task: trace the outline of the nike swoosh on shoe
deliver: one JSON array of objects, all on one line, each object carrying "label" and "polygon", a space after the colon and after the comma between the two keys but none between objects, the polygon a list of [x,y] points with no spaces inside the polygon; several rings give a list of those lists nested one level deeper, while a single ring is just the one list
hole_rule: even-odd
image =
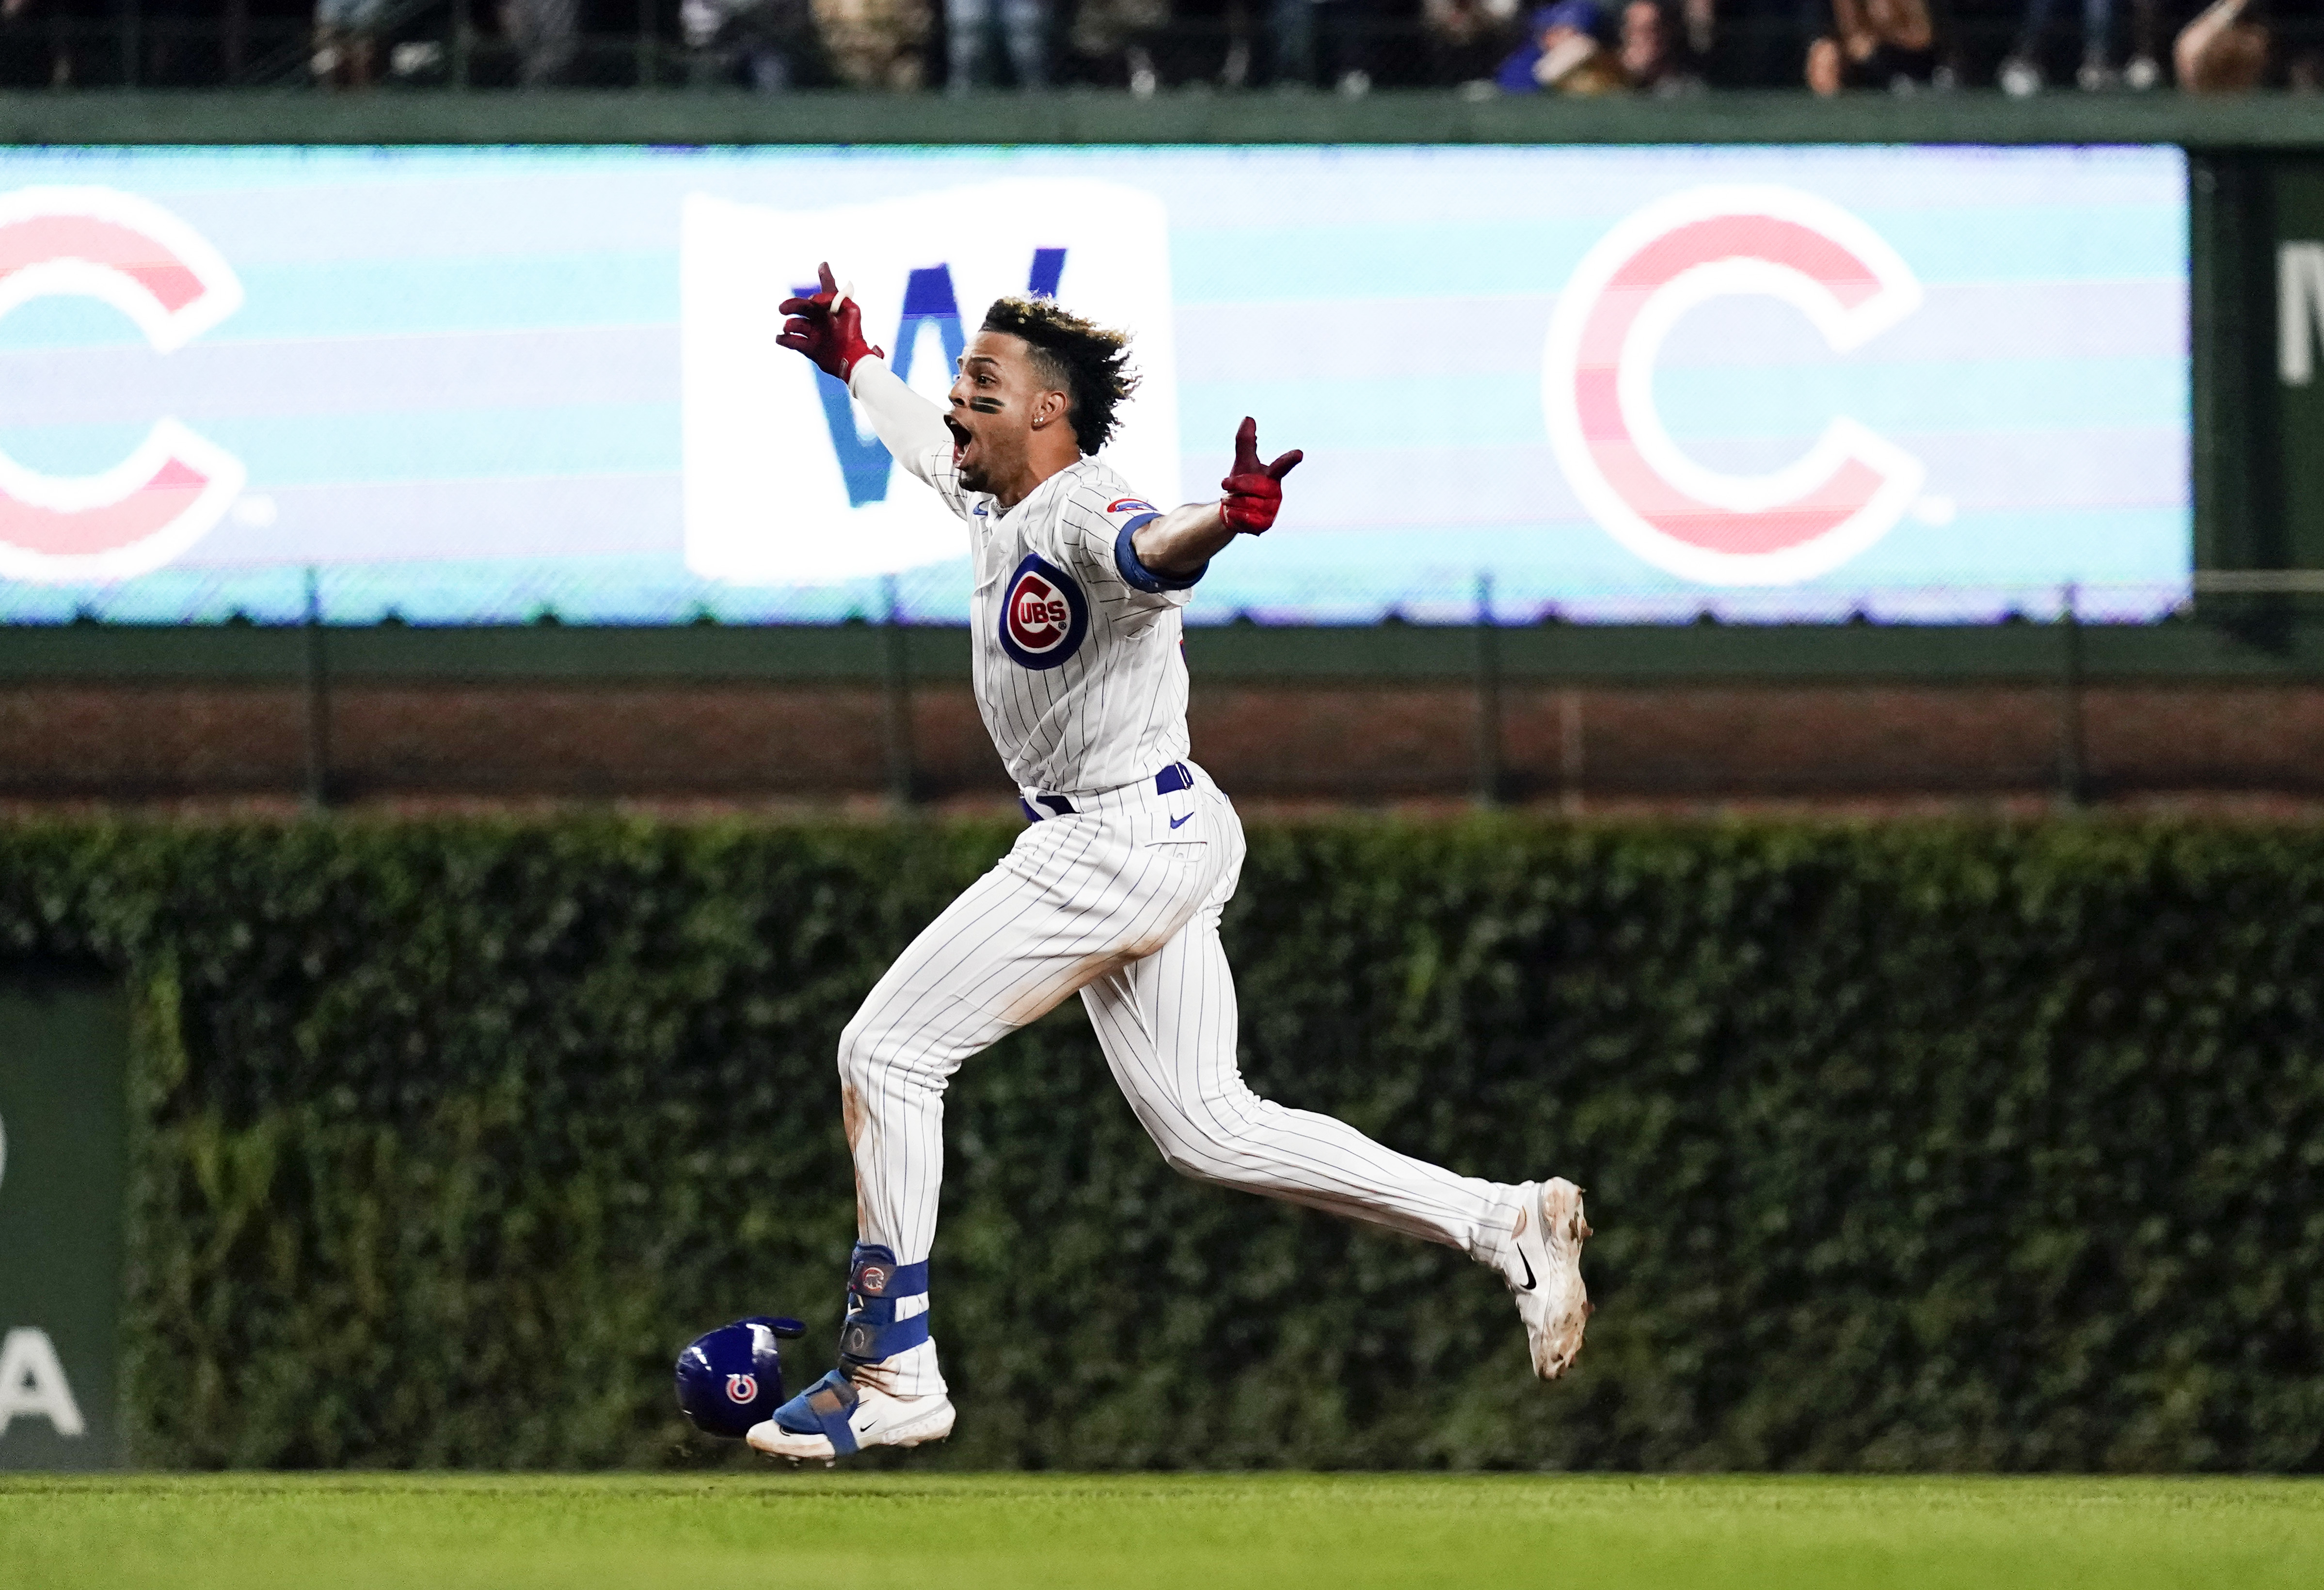
[{"label": "nike swoosh on shoe", "polygon": [[[1566,1373],[1580,1352],[1591,1308],[1580,1270],[1582,1246],[1591,1233],[1584,1216],[1582,1189],[1564,1179],[1554,1178],[1543,1183],[1524,1185],[1525,1199],[1512,1233],[1511,1256],[1519,1258],[1525,1284],[1504,1269],[1502,1272],[1526,1327],[1534,1369],[1542,1380],[1557,1380]],[[1530,1262],[1533,1252],[1541,1252],[1545,1263],[1538,1268]]]}]

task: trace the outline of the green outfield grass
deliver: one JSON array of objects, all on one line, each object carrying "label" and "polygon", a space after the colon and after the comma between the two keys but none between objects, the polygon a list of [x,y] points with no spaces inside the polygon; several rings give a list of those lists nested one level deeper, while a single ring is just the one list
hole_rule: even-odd
[{"label": "green outfield grass", "polygon": [[1768,1590],[2197,1586],[2310,1590],[2324,1582],[2324,1484],[2227,1479],[2164,1480],[1296,1475],[908,1477],[804,1470],[735,1477],[299,1475],[0,1477],[0,1584],[19,1590],[306,1586],[484,1586],[887,1587],[1404,1586],[1748,1586]]}]

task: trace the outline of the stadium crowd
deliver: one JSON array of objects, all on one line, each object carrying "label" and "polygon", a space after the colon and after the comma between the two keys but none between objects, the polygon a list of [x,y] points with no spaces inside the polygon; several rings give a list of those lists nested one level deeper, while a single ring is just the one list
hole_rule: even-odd
[{"label": "stadium crowd", "polygon": [[1274,88],[1364,94],[1376,88],[1453,87],[1469,95],[1683,95],[1724,88],[1911,92],[1994,85],[2016,97],[2054,90],[2224,92],[2266,87],[2314,89],[2324,78],[2324,0],[1564,0],[1531,7],[1523,0],[0,0],[0,88],[310,83],[355,90],[385,83],[478,86],[741,86],[764,92],[830,86],[908,90],[1113,86],[1139,93]]}]

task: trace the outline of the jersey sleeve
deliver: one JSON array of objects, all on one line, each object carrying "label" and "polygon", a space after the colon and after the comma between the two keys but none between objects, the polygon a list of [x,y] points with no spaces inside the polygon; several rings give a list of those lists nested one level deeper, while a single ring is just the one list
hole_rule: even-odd
[{"label": "jersey sleeve", "polygon": [[1161,516],[1162,509],[1129,493],[1117,476],[1077,481],[1062,504],[1057,520],[1058,555],[1081,574],[1090,588],[1115,615],[1139,622],[1185,605],[1205,569],[1185,577],[1161,574],[1145,568],[1137,556],[1132,539],[1138,528]]},{"label": "jersey sleeve", "polygon": [[850,374],[849,392],[872,421],[874,430],[899,465],[936,490],[956,516],[965,519],[971,511],[968,497],[952,461],[954,439],[936,405],[914,392],[877,356],[860,359]]}]

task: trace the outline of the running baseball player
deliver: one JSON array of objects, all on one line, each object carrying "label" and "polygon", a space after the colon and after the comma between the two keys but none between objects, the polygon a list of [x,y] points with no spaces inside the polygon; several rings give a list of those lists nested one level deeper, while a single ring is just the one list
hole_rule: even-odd
[{"label": "running baseball player", "polygon": [[1125,335],[1094,327],[1045,298],[1001,298],[967,345],[945,411],[909,390],[863,337],[859,308],[824,266],[816,293],[785,300],[782,342],[845,384],[894,458],[967,522],[974,560],[974,689],[983,720],[1019,792],[1028,826],[1006,855],[921,933],[876,985],[844,1032],[838,1054],[844,1123],[857,1176],[860,1216],[836,1368],[747,1434],[756,1449],[798,1460],[943,1439],[955,1422],[931,1332],[929,1270],[943,1164],[943,1094],[960,1064],[1078,992],[1118,1084],[1170,1166],[1191,1177],[1312,1206],[1459,1248],[1502,1276],[1516,1298],[1538,1375],[1555,1380],[1579,1354],[1589,1308],[1578,1261],[1587,1227],[1580,1189],[1563,1178],[1510,1185],[1462,1176],[1384,1148],[1340,1121],[1258,1098],[1239,1074],[1235,992],[1218,929],[1246,852],[1236,811],[1189,753],[1180,611],[1213,558],[1239,534],[1261,534],[1274,523],[1296,450],[1260,464],[1253,420],[1243,420],[1221,497],[1164,511],[1144,501],[1098,457],[1134,384]]}]

